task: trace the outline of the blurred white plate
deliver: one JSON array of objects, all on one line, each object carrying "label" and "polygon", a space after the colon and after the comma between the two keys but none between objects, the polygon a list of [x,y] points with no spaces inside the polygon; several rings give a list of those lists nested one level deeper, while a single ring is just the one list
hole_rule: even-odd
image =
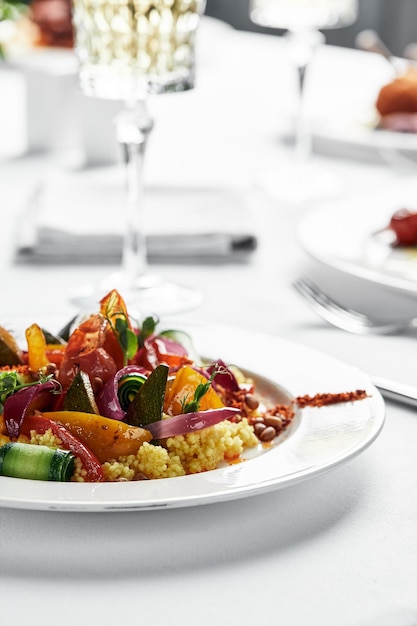
[{"label": "blurred white plate", "polygon": [[311,212],[302,219],[298,227],[298,241],[306,252],[315,259],[328,266],[351,275],[382,285],[417,295],[417,250],[405,248],[394,248],[389,244],[390,238],[375,234],[387,226],[393,213],[402,207],[417,211],[417,198],[414,180],[409,183],[405,180],[400,185],[365,196],[334,202]]},{"label": "blurred white plate", "polygon": [[[412,154],[417,152],[417,134],[393,132],[376,129],[378,115],[375,106],[378,94],[382,86],[390,82],[394,76],[393,70],[390,64],[380,56],[372,53],[366,53],[357,50],[326,46],[319,54],[316,67],[312,67],[312,72],[310,80],[309,107],[312,133],[317,144],[342,151],[355,149],[358,155],[364,150],[381,151],[387,152],[387,159],[390,151],[399,151]],[[403,60],[398,59],[399,65],[407,63]]]},{"label": "blurred white plate", "polygon": [[366,376],[358,370],[330,357],[294,343],[278,338],[231,328],[187,324],[184,328],[192,335],[198,352],[233,363],[270,380],[287,391],[291,397],[322,392],[339,392],[365,389],[370,396],[363,400],[320,408],[307,408],[298,413],[288,433],[273,447],[260,450],[243,462],[200,474],[174,478],[126,483],[101,483],[87,484],[43,482],[0,477],[0,506],[16,508],[71,511],[128,511],[193,506],[245,497],[292,485],[332,469],[358,454],[373,442],[383,426],[385,409],[382,397]]},{"label": "blurred white plate", "polygon": [[316,120],[314,124],[314,139],[319,142],[325,141],[340,144],[349,147],[375,149],[379,151],[398,151],[407,153],[409,152],[413,153],[417,152],[417,134],[389,131],[376,128],[377,118],[372,108],[368,111],[364,111],[362,115],[353,115],[352,112],[344,117],[324,120]]}]

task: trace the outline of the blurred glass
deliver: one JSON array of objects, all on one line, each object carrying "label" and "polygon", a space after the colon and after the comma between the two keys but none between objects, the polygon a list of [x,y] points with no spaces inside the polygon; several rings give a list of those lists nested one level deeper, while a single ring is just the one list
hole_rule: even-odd
[{"label": "blurred glass", "polygon": [[199,19],[206,3],[201,0],[147,0],[74,0],[74,23],[76,31],[76,45],[80,63],[80,74],[81,86],[86,94],[106,98],[124,98],[130,92],[141,90],[155,93],[186,90],[194,87],[195,37]]},{"label": "blurred glass", "polygon": [[294,161],[290,163],[280,165],[280,176],[275,172],[264,174],[264,185],[275,194],[286,200],[293,198],[296,190],[303,189],[302,198],[307,199],[333,193],[337,187],[337,183],[328,171],[323,168],[313,167],[311,162],[312,142],[305,99],[305,83],[306,75],[317,49],[324,43],[325,39],[320,30],[344,27],[356,21],[358,10],[358,0],[250,0],[249,10],[251,20],[260,26],[286,30],[285,41],[285,50],[289,61],[296,69],[298,80],[298,97],[295,109],[295,125],[294,134],[295,140]]},{"label": "blurred glass", "polygon": [[336,28],[346,26],[355,22],[357,15],[357,0],[251,0],[250,15],[253,22],[265,27],[278,28],[288,30],[315,30],[323,28]]}]

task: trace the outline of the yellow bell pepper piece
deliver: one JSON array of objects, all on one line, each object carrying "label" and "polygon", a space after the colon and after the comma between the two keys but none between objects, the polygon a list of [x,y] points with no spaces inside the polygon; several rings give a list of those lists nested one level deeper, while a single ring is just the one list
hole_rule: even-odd
[{"label": "yellow bell pepper piece", "polygon": [[[183,406],[184,402],[189,402],[193,399],[195,391],[198,385],[207,383],[207,379],[193,368],[189,366],[184,366],[177,371],[174,381],[168,385],[164,405],[164,412],[173,416],[183,413]],[[224,404],[219,396],[211,386],[200,401],[199,408],[202,411],[210,409],[222,408]]]},{"label": "yellow bell pepper piece", "polygon": [[30,371],[36,373],[41,371],[49,365],[49,360],[46,353],[47,347],[46,341],[42,329],[37,324],[33,324],[27,328],[25,333],[28,347],[28,363]]},{"label": "yellow bell pepper piece", "polygon": [[72,411],[43,412],[44,417],[60,423],[91,450],[102,463],[121,456],[135,455],[144,442],[149,442],[152,438],[151,433],[143,428],[131,426],[123,422],[95,414]]}]

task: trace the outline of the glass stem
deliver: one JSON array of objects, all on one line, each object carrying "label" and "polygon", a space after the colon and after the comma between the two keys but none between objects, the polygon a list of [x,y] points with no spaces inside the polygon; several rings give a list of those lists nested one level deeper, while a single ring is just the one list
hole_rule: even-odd
[{"label": "glass stem", "polygon": [[318,31],[290,31],[286,34],[289,53],[291,59],[297,71],[298,87],[298,97],[295,121],[295,148],[296,158],[301,162],[306,161],[310,158],[312,151],[312,136],[306,109],[305,88],[305,81],[307,72],[314,55],[318,47],[324,43],[324,35]]},{"label": "glass stem", "polygon": [[124,277],[129,288],[149,287],[146,235],[144,224],[145,217],[143,171],[146,148],[148,139],[153,127],[153,120],[148,111],[146,99],[132,103],[126,103],[124,108],[115,119],[117,139],[122,147],[126,167],[127,191],[126,222],[122,253],[122,266]]}]

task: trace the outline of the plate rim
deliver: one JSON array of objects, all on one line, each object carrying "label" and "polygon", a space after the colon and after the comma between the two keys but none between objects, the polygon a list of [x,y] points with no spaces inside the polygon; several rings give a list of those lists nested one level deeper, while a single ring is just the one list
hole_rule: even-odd
[{"label": "plate rim", "polygon": [[333,125],[331,129],[327,126],[324,120],[316,119],[312,131],[314,139],[329,141],[339,144],[345,144],[351,146],[366,148],[372,148],[378,150],[388,150],[417,153],[417,133],[409,133],[382,129],[370,128],[359,123],[340,128],[337,132]]}]

